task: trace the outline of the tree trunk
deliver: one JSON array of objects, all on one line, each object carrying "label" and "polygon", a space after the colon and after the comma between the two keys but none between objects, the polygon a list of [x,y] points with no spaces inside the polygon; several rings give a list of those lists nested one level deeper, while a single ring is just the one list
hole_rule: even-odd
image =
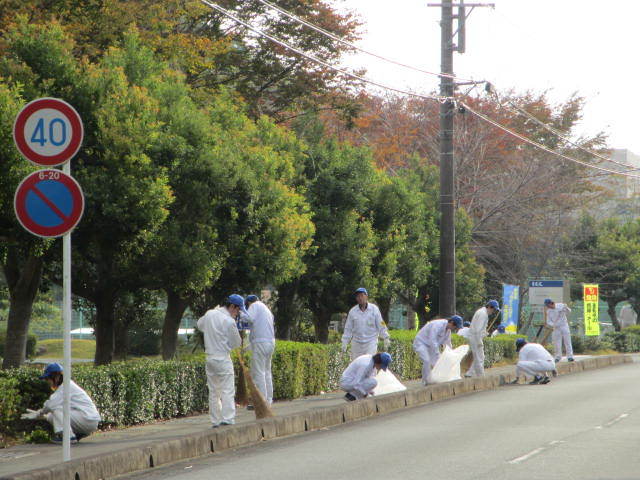
[{"label": "tree trunk", "polygon": [[3,364],[3,369],[18,367],[25,361],[28,330],[32,312],[32,307],[41,281],[44,257],[30,255],[21,269],[20,267],[17,253],[10,248],[3,268],[8,284],[10,300]]},{"label": "tree trunk", "polygon": [[101,292],[97,297],[95,304],[96,310],[96,323],[95,327],[96,349],[94,360],[95,365],[103,365],[112,363],[115,345],[114,326],[115,295],[111,292]]},{"label": "tree trunk", "polygon": [[377,304],[381,313],[383,319],[388,326],[389,318],[389,314],[391,303],[391,298],[389,297],[383,297],[377,299],[378,303]]},{"label": "tree trunk", "polygon": [[130,324],[125,318],[114,319],[114,352],[113,357],[117,360],[126,360],[129,349],[129,340],[128,335]]},{"label": "tree trunk", "polygon": [[329,325],[331,318],[331,312],[321,312],[316,316],[314,316],[314,326],[316,341],[320,343],[327,344],[328,342],[329,329]]},{"label": "tree trunk", "polygon": [[163,360],[170,360],[175,356],[177,348],[178,332],[181,321],[185,311],[188,306],[188,302],[181,298],[179,294],[171,290],[167,290],[167,307],[164,318],[161,343],[162,355]]},{"label": "tree trunk", "polygon": [[615,308],[619,300],[615,299],[613,300],[608,300],[607,302],[608,308],[607,310],[612,322],[615,331],[619,331],[621,330],[620,325],[618,321],[616,312]]},{"label": "tree trunk", "polygon": [[295,302],[297,287],[297,282],[296,282],[278,286],[278,297],[275,306],[275,318],[276,338],[285,340],[289,340],[291,337],[291,330],[294,322],[295,314]]}]

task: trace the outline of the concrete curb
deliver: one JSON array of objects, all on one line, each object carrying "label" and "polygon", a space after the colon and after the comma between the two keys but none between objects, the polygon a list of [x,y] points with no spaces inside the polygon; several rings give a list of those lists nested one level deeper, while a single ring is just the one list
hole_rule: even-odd
[{"label": "concrete curb", "polygon": [[[305,412],[265,419],[246,424],[242,424],[166,440],[151,442],[141,446],[78,459],[46,468],[27,471],[2,477],[0,480],[100,480],[203,456],[230,449],[256,444],[262,441],[311,431],[356,421],[363,419],[458,396],[494,389],[515,379],[515,374],[495,374],[478,378],[472,378],[414,389],[336,406],[312,408]],[[591,358],[576,362],[559,364],[557,368],[560,375],[564,375],[633,362],[632,355],[616,355]]]}]

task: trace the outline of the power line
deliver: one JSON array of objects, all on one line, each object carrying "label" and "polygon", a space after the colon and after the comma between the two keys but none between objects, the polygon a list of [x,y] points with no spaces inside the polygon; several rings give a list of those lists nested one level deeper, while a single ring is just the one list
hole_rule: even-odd
[{"label": "power line", "polygon": [[[424,95],[389,86],[334,66],[325,61],[307,53],[265,32],[238,18],[222,7],[206,0],[201,0],[202,3],[217,11],[256,34],[265,38],[279,45],[329,69],[346,76],[378,87],[387,90],[427,100],[435,100],[441,103],[451,100],[451,97],[444,96]],[[632,178],[640,178],[640,175],[635,175],[609,169],[588,163],[565,155],[510,129],[475,110],[466,103],[458,101],[458,104],[464,106],[467,110],[481,119],[504,131],[506,133],[546,152],[577,164],[611,174],[625,176]],[[441,76],[444,78],[456,78],[452,76]]]},{"label": "power line", "polygon": [[[330,38],[335,41],[347,46],[355,50],[383,61],[408,69],[421,73],[439,77],[451,78],[457,80],[461,80],[465,82],[476,82],[475,80],[462,78],[446,73],[437,73],[425,70],[385,57],[374,52],[369,51],[358,46],[312,23],[307,21],[284,9],[266,0],[256,0],[260,3],[276,11],[290,19]],[[484,83],[483,80],[477,83]]]},{"label": "power line", "polygon": [[380,88],[415,97],[428,100],[435,100],[441,103],[451,99],[445,97],[424,95],[401,89],[377,82],[332,65],[329,63],[305,52],[265,32],[238,18],[222,7],[206,0],[201,0],[202,3],[217,11],[256,34],[265,38],[301,56],[343,75],[356,80],[376,86]]},{"label": "power line", "polygon": [[504,105],[498,96],[498,94],[494,92],[496,100],[501,105],[511,109],[511,111],[521,115],[531,120],[557,137],[567,143],[585,152],[602,160],[622,166],[631,169],[628,171],[637,170],[639,167],[623,162],[618,161],[587,148],[569,138],[557,129],[542,121],[527,111],[516,105],[513,101],[509,99],[505,101],[508,105]]},{"label": "power line", "polygon": [[640,178],[640,175],[635,175],[609,169],[588,163],[563,154],[512,130],[505,126],[493,120],[487,116],[475,110],[467,104],[463,102],[459,102],[465,109],[481,119],[510,135],[522,141],[549,153],[557,156],[571,162],[612,174],[630,177],[631,178]]}]

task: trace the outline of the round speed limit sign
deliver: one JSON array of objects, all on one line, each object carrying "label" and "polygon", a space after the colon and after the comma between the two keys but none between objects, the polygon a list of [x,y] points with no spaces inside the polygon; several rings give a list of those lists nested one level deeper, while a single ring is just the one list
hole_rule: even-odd
[{"label": "round speed limit sign", "polygon": [[13,134],[15,144],[22,155],[31,162],[37,165],[49,167],[61,165],[67,162],[79,151],[83,138],[83,126],[80,116],[72,106],[62,100],[53,98],[41,98],[28,103],[18,114],[14,123]]}]

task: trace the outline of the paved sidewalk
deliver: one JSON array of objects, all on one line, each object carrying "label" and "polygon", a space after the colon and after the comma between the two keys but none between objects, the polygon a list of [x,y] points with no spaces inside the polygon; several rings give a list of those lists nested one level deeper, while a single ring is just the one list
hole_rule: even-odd
[{"label": "paved sidewalk", "polygon": [[[97,433],[72,446],[71,453],[73,460],[140,446],[152,442],[168,440],[212,430],[208,413],[186,417]],[[0,450],[0,478],[9,475],[34,469],[51,467],[62,462],[62,446],[50,444],[39,445],[22,445]],[[306,397],[290,401],[274,402],[273,409],[275,416],[295,414],[319,407],[332,407],[345,404],[342,392],[332,392],[327,394]],[[236,424],[247,424],[255,421],[254,412],[238,407]],[[485,369],[488,376],[509,374],[514,372],[514,365]],[[411,391],[423,388],[420,381],[403,382]],[[577,357],[578,362],[588,357]],[[215,430],[221,430],[229,427],[221,427]]]}]

